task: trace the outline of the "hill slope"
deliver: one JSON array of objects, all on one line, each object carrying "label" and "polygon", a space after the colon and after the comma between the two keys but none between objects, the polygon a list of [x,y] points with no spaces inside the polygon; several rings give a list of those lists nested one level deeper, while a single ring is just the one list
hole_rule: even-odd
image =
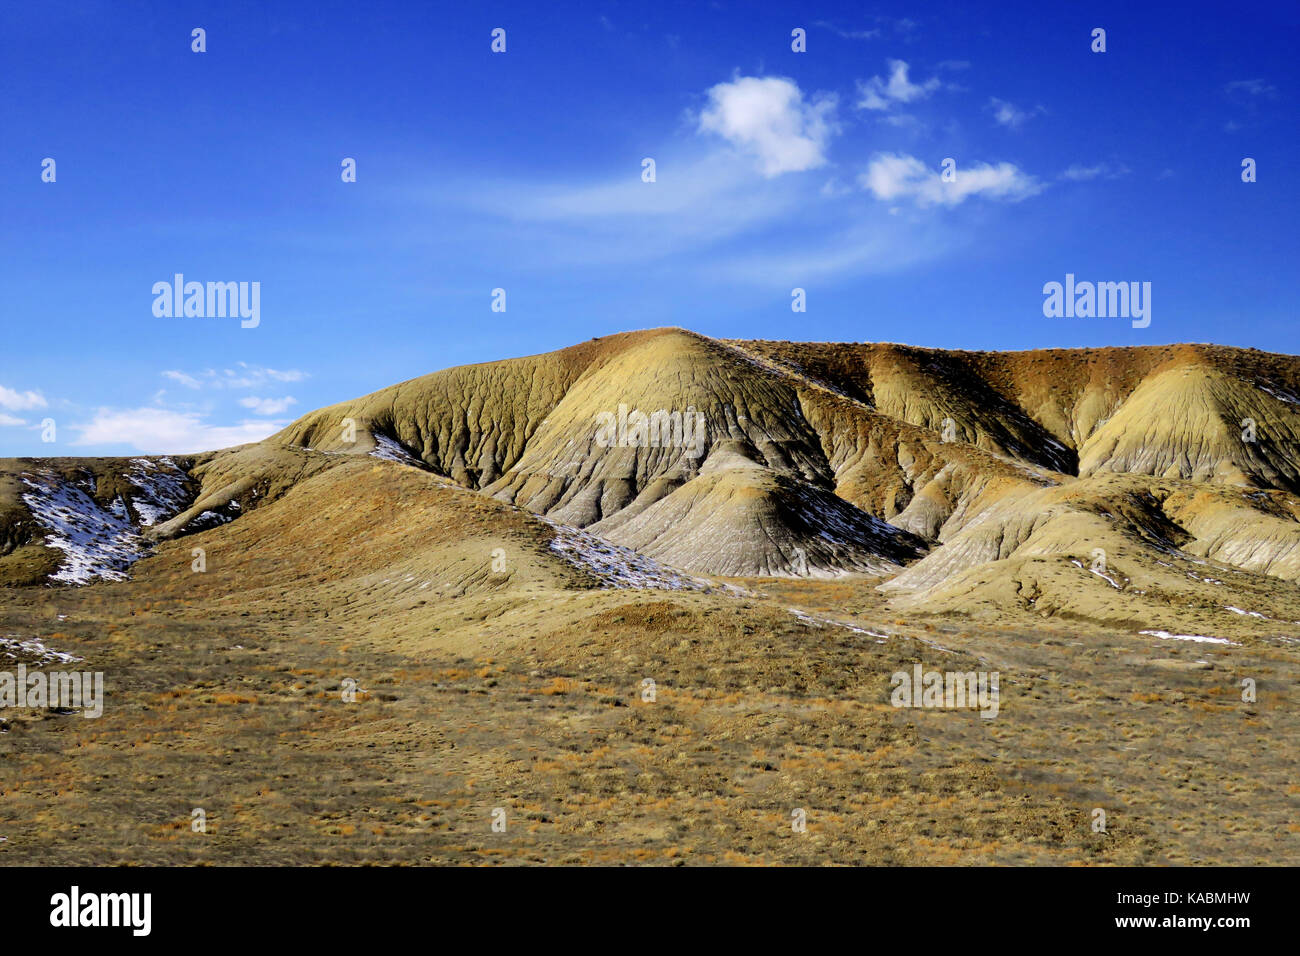
[{"label": "hill slope", "polygon": [[[627,549],[689,576],[824,578],[867,576],[900,608],[983,614],[1078,615],[1103,620],[1228,629],[1265,620],[1295,620],[1300,551],[1300,360],[1208,345],[976,354],[891,345],[722,341],[676,328],[613,335],[544,355],[444,370],[308,414],[262,443],[186,458],[0,463],[0,571],[11,583],[120,576],[158,541],[196,534],[224,535],[292,492],[300,509],[280,512],[288,530],[309,521],[313,500],[320,510],[386,492],[328,477],[359,456],[405,463],[440,481],[548,520],[537,528],[585,530],[604,548]],[[419,538],[413,517],[398,514],[393,527]],[[1113,572],[1092,573],[1099,552]]]}]

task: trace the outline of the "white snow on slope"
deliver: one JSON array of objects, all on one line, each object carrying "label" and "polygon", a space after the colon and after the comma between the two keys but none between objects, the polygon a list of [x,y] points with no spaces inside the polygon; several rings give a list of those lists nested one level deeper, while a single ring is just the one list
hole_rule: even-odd
[{"label": "white snow on slope", "polygon": [[384,460],[391,461],[426,469],[425,463],[417,458],[398,442],[392,438],[379,432],[372,433],[376,446],[368,455]]},{"label": "white snow on slope", "polygon": [[[843,628],[853,633],[861,634],[875,638],[878,645],[899,638],[888,633],[865,628],[832,619],[815,617],[797,608],[788,608],[794,617],[806,626],[817,628],[828,626]],[[957,655],[958,652],[918,635],[913,635],[903,639],[915,641],[947,654]],[[988,663],[985,659],[973,654],[982,663]]]},{"label": "white snow on slope", "polygon": [[1232,646],[1242,646],[1237,643],[1224,638],[1190,635],[1175,635],[1163,630],[1141,630],[1140,634],[1158,637],[1162,639],[1227,645]]},{"label": "white snow on slope", "polygon": [[1071,559],[1071,563],[1080,568],[1087,570],[1095,575],[1102,578],[1106,581],[1113,587],[1118,590],[1122,590],[1122,586],[1112,578],[1103,572],[1097,570],[1091,566],[1087,566],[1077,559]]},{"label": "white snow on slope", "polygon": [[727,589],[725,585],[713,585],[706,581],[685,575],[627,548],[622,547],[590,533],[537,516],[557,532],[549,547],[571,564],[589,573],[608,587],[625,589],[691,590],[708,591],[714,588]]},{"label": "white snow on slope", "polygon": [[826,619],[817,618],[797,608],[788,609],[795,618],[805,625],[816,628],[821,628],[828,625],[843,627],[854,633],[866,634],[871,633],[855,626]]},{"label": "white snow on slope", "polygon": [[145,554],[145,544],[121,507],[104,509],[82,488],[51,473],[25,476],[21,479],[32,491],[22,496],[37,523],[47,530],[45,541],[47,546],[64,552],[65,559],[49,580],[83,585],[97,578],[108,580],[126,580],[126,568]]},{"label": "white snow on slope", "polygon": [[[150,552],[150,545],[131,521],[127,507],[120,497],[104,507],[93,499],[94,478],[84,474],[70,481],[49,470],[20,476],[30,490],[21,496],[37,524],[46,529],[45,545],[65,553],[59,569],[49,577],[51,581],[85,585],[98,578],[106,580],[126,580],[129,566]],[[168,458],[156,462],[136,458],[131,472],[124,476],[140,491],[129,498],[144,527],[172,516],[185,506],[184,475]]]},{"label": "white snow on slope", "polygon": [[131,498],[142,526],[152,526],[178,513],[184,509],[188,499],[185,489],[186,475],[170,458],[161,458],[156,462],[143,458],[132,459],[132,470],[124,476],[141,492]]},{"label": "white snow on slope", "polygon": [[41,667],[51,664],[63,664],[79,662],[84,659],[68,653],[53,650],[36,639],[23,640],[13,635],[0,637],[0,658],[21,662],[37,667]]},{"label": "white snow on slope", "polygon": [[1271,619],[1259,612],[1245,610],[1232,606],[1225,606],[1224,609],[1239,615],[1248,616],[1267,620]]},{"label": "white snow on slope", "polygon": [[846,629],[853,633],[861,634],[877,638],[877,643],[883,643],[892,636],[884,633],[862,628],[846,623],[827,618],[817,618],[797,608],[787,608],[795,618],[807,626],[818,628],[826,626],[832,626]]},{"label": "white snow on slope", "polygon": [[1270,395],[1284,402],[1296,405],[1300,405],[1300,399],[1294,395],[1279,387],[1276,391],[1265,386],[1259,385],[1260,389]]},{"label": "white snow on slope", "polygon": [[1092,573],[1102,578],[1106,581],[1113,587],[1118,590],[1122,590],[1122,586],[1112,578],[1103,572],[1097,570],[1089,566],[1088,570]]}]

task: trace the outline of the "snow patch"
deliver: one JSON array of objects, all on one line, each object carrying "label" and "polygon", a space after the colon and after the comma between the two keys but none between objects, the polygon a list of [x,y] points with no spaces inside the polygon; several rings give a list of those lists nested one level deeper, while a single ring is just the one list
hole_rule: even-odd
[{"label": "snow patch", "polygon": [[1078,567],[1089,571],[1089,572],[1102,578],[1117,590],[1122,590],[1121,585],[1108,575],[1090,566],[1086,566],[1080,561],[1076,559],[1071,559],[1071,563]]},{"label": "snow patch", "polygon": [[372,435],[376,448],[369,452],[370,456],[385,460],[420,468],[427,469],[425,463],[414,456],[401,444],[391,437],[375,431]]},{"label": "snow patch", "polygon": [[1259,612],[1250,611],[1231,606],[1225,606],[1224,609],[1239,615],[1256,617],[1261,619],[1270,620],[1267,616]]},{"label": "snow patch", "polygon": [[97,578],[116,581],[127,579],[126,569],[147,553],[147,544],[125,514],[125,509],[102,508],[85,489],[91,487],[91,480],[83,478],[80,483],[67,482],[52,473],[22,476],[22,480],[32,491],[21,495],[34,519],[48,531],[45,542],[48,547],[62,551],[65,556],[58,570],[49,576],[51,581],[79,584],[86,584]]},{"label": "snow patch", "polygon": [[36,639],[24,640],[12,635],[0,637],[0,657],[38,667],[42,667],[52,664],[67,664],[79,662],[84,659],[65,652],[55,651]]},{"label": "snow patch", "polygon": [[[120,497],[103,507],[94,498],[94,477],[87,472],[68,480],[50,470],[19,476],[30,490],[21,496],[37,524],[46,529],[45,545],[64,553],[64,560],[49,580],[84,585],[96,579],[125,580],[129,566],[149,553],[152,547],[132,521],[126,501]],[[144,528],[179,513],[186,505],[185,473],[168,458],[155,460],[132,459],[132,468],[124,476],[137,491],[128,500]]]},{"label": "snow patch", "polygon": [[132,459],[132,470],[124,476],[138,489],[138,494],[132,496],[131,502],[139,518],[141,526],[148,527],[177,514],[185,508],[188,498],[185,488],[187,476],[170,458],[160,458],[156,462],[145,458]]},{"label": "snow patch", "polygon": [[726,590],[726,585],[714,585],[706,581],[685,575],[627,548],[615,544],[585,531],[555,522],[543,516],[537,516],[556,531],[549,548],[570,563],[600,580],[607,587],[627,589],[688,590],[709,591],[715,588]]},{"label": "snow patch", "polygon": [[1190,635],[1175,635],[1163,630],[1141,630],[1139,634],[1153,636],[1162,639],[1217,644],[1232,646],[1242,646],[1237,643],[1224,638]]},{"label": "snow patch", "polygon": [[1296,405],[1300,405],[1300,398],[1279,387],[1276,391],[1260,384],[1258,387],[1263,391],[1276,398],[1284,402]]},{"label": "snow patch", "polygon": [[878,642],[882,642],[891,638],[891,635],[863,628],[843,622],[822,618],[816,618],[797,608],[788,608],[791,614],[802,623],[808,626],[818,628],[829,625],[846,629],[853,633],[861,634],[880,639]]}]

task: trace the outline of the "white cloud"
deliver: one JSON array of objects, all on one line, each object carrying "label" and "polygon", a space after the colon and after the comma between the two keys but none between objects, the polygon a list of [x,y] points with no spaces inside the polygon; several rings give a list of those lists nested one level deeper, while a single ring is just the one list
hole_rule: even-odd
[{"label": "white cloud", "polygon": [[227,387],[240,388],[256,387],[269,382],[298,382],[307,378],[307,373],[297,370],[279,370],[267,367],[251,366],[239,361],[237,372],[230,369],[222,370],[225,377],[223,384]]},{"label": "white cloud", "polygon": [[[505,245],[515,249],[513,264],[522,269],[581,269],[602,280],[616,267],[634,262],[712,283],[721,275],[740,283],[770,286],[773,274],[823,277],[902,270],[950,245],[917,233],[915,219],[927,230],[933,225],[933,216],[892,216],[855,182],[858,169],[838,170],[828,161],[826,141],[836,135],[830,105],[811,104],[790,79],[747,77],[713,87],[689,122],[696,135],[688,147],[645,148],[656,161],[656,182],[643,182],[635,159],[621,161],[609,177],[562,182],[462,179],[456,183],[438,179],[418,196],[439,214],[460,215],[473,224],[470,239],[490,254]],[[773,175],[782,168],[800,168],[815,162],[826,164],[812,176]],[[737,163],[737,145],[766,156],[766,163]],[[249,395],[283,394],[289,390],[269,385]],[[870,221],[874,231],[859,230],[858,224]],[[881,115],[886,122],[901,115],[895,111]],[[712,139],[714,132],[725,135],[730,143]],[[878,238],[887,225],[889,242]],[[951,221],[938,232],[955,231]]]},{"label": "white cloud", "polygon": [[161,373],[165,377],[178,382],[187,387],[193,389],[199,389],[201,386],[199,381],[193,377],[180,371],[174,370],[167,370]]},{"label": "white cloud", "polygon": [[[638,176],[621,175],[607,181],[586,185],[542,185],[517,182],[495,182],[477,205],[495,215],[517,222],[567,222],[590,223],[602,220],[630,218],[639,221],[652,218],[678,223],[684,218],[708,214],[710,206],[739,184],[742,188],[738,191],[752,196],[751,188],[759,184],[756,177],[738,177],[734,162],[721,154],[696,160],[660,156],[658,160],[658,181],[652,185],[641,182]],[[728,216],[742,213],[742,206],[728,210]],[[654,227],[661,230],[667,224],[659,221]]]},{"label": "white cloud", "polygon": [[881,36],[886,28],[892,27],[894,31],[908,39],[918,25],[915,21],[908,18],[894,19],[884,16],[872,15],[868,18],[878,26],[867,29],[845,29],[830,21],[824,20],[815,20],[813,25],[830,30],[845,39],[862,40],[873,39]]},{"label": "white cloud", "polygon": [[806,103],[795,81],[779,77],[739,77],[732,82],[717,84],[708,91],[709,105],[699,116],[699,131],[717,134],[758,159],[760,172],[767,177],[819,167],[826,162],[825,147],[836,129],[834,116],[837,102],[833,95],[819,95]]},{"label": "white cloud", "polygon": [[1278,91],[1276,87],[1262,79],[1251,79],[1249,80],[1240,80],[1229,82],[1225,87],[1225,92],[1231,96],[1237,94],[1245,94],[1249,96],[1265,96],[1271,98],[1275,97]]},{"label": "white cloud", "polygon": [[846,39],[871,39],[880,36],[882,31],[878,28],[862,30],[849,30],[843,29],[828,21],[821,20],[814,21],[814,25],[825,29],[831,30],[839,36]]},{"label": "white cloud", "polygon": [[261,440],[282,428],[288,422],[247,420],[231,426],[218,426],[205,423],[198,413],[173,411],[149,407],[132,409],[99,408],[90,422],[71,426],[79,435],[72,445],[127,445],[138,451],[151,454],[183,454],[218,449]]},{"label": "white cloud", "polygon": [[26,424],[25,420],[5,413],[0,413],[0,426],[18,426]]},{"label": "white cloud", "polygon": [[272,382],[298,382],[307,378],[307,373],[296,369],[280,370],[239,362],[234,369],[228,368],[220,370],[208,369],[194,375],[178,370],[168,370],[161,372],[162,376],[192,389],[211,388],[256,388]]},{"label": "white cloud", "polygon": [[254,411],[258,415],[270,416],[283,413],[291,406],[298,403],[295,398],[288,396],[279,399],[250,397],[240,399],[239,404]]},{"label": "white cloud", "polygon": [[882,122],[890,126],[901,129],[918,130],[924,130],[928,128],[926,124],[912,114],[900,113],[896,113],[881,117]]},{"label": "white cloud", "polygon": [[803,177],[766,177],[747,165],[739,168],[729,149],[719,149],[698,157],[657,153],[658,181],[652,184],[642,182],[639,175],[622,173],[610,179],[584,184],[542,184],[498,179],[487,188],[466,182],[450,190],[448,215],[468,207],[491,249],[506,241],[517,243],[515,263],[534,268],[580,265],[587,268],[686,256],[697,262],[701,249],[730,238],[763,230],[804,207],[814,186]]},{"label": "white cloud", "polygon": [[39,392],[31,391],[20,392],[0,385],[0,407],[13,411],[47,407],[47,401]]},{"label": "white cloud", "polygon": [[1122,164],[1115,166],[1104,162],[1091,166],[1085,166],[1075,163],[1060,173],[1060,179],[1079,182],[1093,180],[1099,178],[1115,179],[1130,173],[1130,169]]},{"label": "white cloud", "polygon": [[1014,104],[993,96],[989,101],[988,107],[993,110],[995,121],[999,124],[1014,129],[1018,128],[1034,116],[1045,111],[1043,107],[1039,106],[1027,110],[1019,108]]},{"label": "white cloud", "polygon": [[747,283],[766,288],[802,286],[810,282],[830,281],[847,276],[856,278],[894,273],[941,258],[970,241],[966,230],[955,228],[950,223],[913,215],[898,215],[899,210],[873,206],[857,216],[854,224],[778,251],[764,249],[725,258],[710,266],[710,277]]},{"label": "white cloud", "polygon": [[899,154],[879,154],[871,160],[867,168],[859,177],[860,184],[884,202],[908,197],[921,206],[939,205],[955,206],[971,196],[981,195],[988,198],[1018,201],[1038,193],[1044,188],[1041,183],[1011,163],[983,164],[957,168],[955,181],[944,181],[939,170],[931,168],[914,156]]},{"label": "white cloud", "polygon": [[888,63],[890,71],[888,79],[876,76],[867,81],[858,81],[859,102],[857,108],[878,111],[888,110],[895,103],[910,103],[927,97],[940,87],[940,81],[935,77],[920,84],[912,83],[908,77],[909,65],[904,61],[891,59]]}]

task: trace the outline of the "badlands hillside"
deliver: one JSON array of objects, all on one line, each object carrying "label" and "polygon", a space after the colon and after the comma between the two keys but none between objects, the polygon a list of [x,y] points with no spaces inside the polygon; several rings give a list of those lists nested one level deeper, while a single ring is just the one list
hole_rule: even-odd
[{"label": "badlands hillside", "polygon": [[[123,575],[136,552],[113,537],[138,535],[138,545],[197,533],[265,507],[312,479],[359,457],[387,459],[419,468],[441,489],[463,488],[522,510],[518,521],[554,534],[576,528],[680,572],[711,577],[880,578],[892,607],[944,610],[1004,621],[1026,613],[1168,629],[1250,630],[1291,627],[1300,560],[1300,359],[1229,348],[1186,346],[996,353],[946,352],[900,346],[719,341],[675,328],[612,336],[546,355],[450,369],[308,414],[265,442],[190,458],[7,463],[0,481],[0,573],[10,584]],[[687,424],[655,441],[601,435],[601,413],[616,421],[665,411]],[[93,522],[83,546],[50,545],[79,535],[60,531],[60,507]],[[319,508],[337,504],[318,491]]]},{"label": "badlands hillside", "polygon": [[[900,346],[719,340],[674,328],[606,336],[553,353],[440,371],[308,414],[260,443],[187,456],[0,461],[0,658],[36,666],[68,653],[109,674],[110,705],[96,722],[53,712],[1,713],[0,862],[101,859],[152,862],[1295,862],[1296,631],[1300,628],[1300,358],[1204,345],[987,353]],[[889,675],[916,665],[1001,672],[1004,703],[1000,717],[891,708]],[[208,807],[212,830],[192,839],[191,808]],[[487,824],[502,806],[520,825],[500,834]],[[347,678],[363,689],[357,703],[338,703]],[[792,807],[807,810],[807,832],[791,831]],[[1105,832],[1090,825],[1099,806],[1112,816]]]}]

